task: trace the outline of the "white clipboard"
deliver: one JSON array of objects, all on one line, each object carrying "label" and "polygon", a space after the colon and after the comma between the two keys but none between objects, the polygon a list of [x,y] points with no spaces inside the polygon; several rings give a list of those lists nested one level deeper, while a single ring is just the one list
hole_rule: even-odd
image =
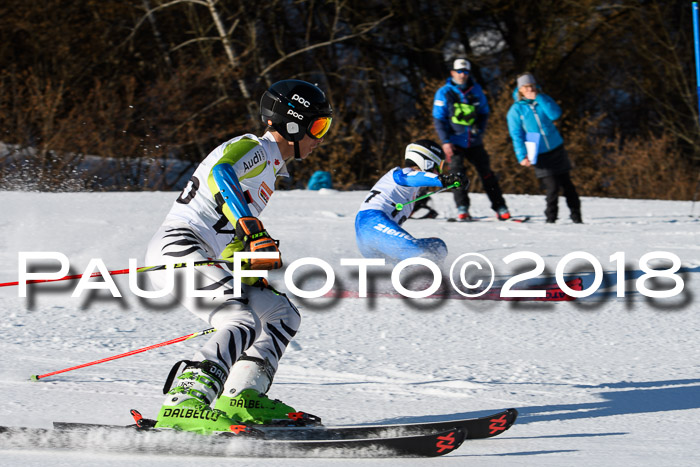
[{"label": "white clipboard", "polygon": [[525,144],[527,152],[527,157],[533,165],[537,163],[539,142],[540,140],[540,133],[528,132],[526,136]]}]

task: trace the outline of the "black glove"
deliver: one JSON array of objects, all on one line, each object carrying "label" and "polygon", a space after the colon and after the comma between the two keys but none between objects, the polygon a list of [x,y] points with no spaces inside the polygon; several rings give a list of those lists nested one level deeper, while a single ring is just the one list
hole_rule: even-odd
[{"label": "black glove", "polygon": [[469,185],[469,180],[466,176],[460,172],[448,172],[450,173],[440,174],[438,177],[444,187],[451,185],[456,182],[460,182],[458,188],[462,190],[466,190]]},{"label": "black glove", "polygon": [[[236,223],[236,238],[242,242],[243,251],[252,252],[274,252],[279,254],[278,242],[272,239],[264,228],[261,221],[254,217],[240,217]],[[254,258],[250,259],[250,269],[257,270],[262,270],[277,269],[282,267],[281,255],[276,259],[264,259]]]}]

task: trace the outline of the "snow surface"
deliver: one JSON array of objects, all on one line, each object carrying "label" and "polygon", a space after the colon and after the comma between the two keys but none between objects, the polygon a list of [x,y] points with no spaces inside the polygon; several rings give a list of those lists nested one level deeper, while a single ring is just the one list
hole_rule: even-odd
[{"label": "snow surface", "polygon": [[[512,213],[533,215],[527,224],[492,222],[457,224],[436,220],[409,220],[404,227],[415,236],[441,236],[450,248],[449,263],[462,253],[479,252],[495,263],[501,281],[528,262],[506,265],[502,259],[513,252],[530,251],[542,256],[551,275],[563,256],[576,250],[591,253],[602,265],[608,278],[614,278],[615,264],[608,257],[623,251],[628,265],[627,297],[616,298],[613,279],[591,297],[568,303],[379,299],[297,299],[305,318],[281,365],[270,395],[322,417],[327,425],[434,421],[484,415],[510,406],[521,413],[514,427],[494,439],[471,440],[445,458],[396,460],[310,459],[269,460],[232,457],[206,457],[206,465],[374,465],[570,465],[700,465],[700,323],[697,292],[700,273],[700,223],[689,202],[583,198],[584,225],[571,224],[563,198],[560,207],[563,219],[556,225],[544,224],[542,196],[506,196]],[[71,299],[77,281],[34,285],[28,298],[18,298],[17,287],[0,287],[0,368],[5,382],[0,410],[0,424],[50,428],[52,420],[130,424],[129,408],[137,408],[146,416],[154,416],[162,401],[161,387],[174,361],[190,357],[204,337],[32,382],[30,377],[161,342],[208,328],[177,304],[141,300],[129,291],[126,276],[114,276],[124,298],[112,298],[105,290]],[[101,258],[110,269],[127,269],[129,257],[142,260],[146,244],[176,197],[177,193],[36,193],[0,192],[0,282],[17,281],[18,252],[60,251],[70,258],[73,273],[82,273],[91,258]],[[354,214],[366,193],[325,190],[276,192],[261,220],[280,243],[286,265],[301,257],[320,257],[335,268],[339,281],[352,286],[357,269],[340,267],[340,259],[360,257],[354,241]],[[51,450],[35,445],[0,445],[1,464],[29,466],[50,465],[153,466],[194,463],[207,446],[193,446],[190,457],[129,453],[129,444],[98,439],[90,449]],[[682,259],[685,288],[680,297],[648,300],[637,292],[635,278],[640,275],[639,257],[652,251],[668,251]],[[432,204],[446,217],[456,214],[451,195],[438,194]],[[472,195],[473,215],[491,215],[485,195]],[[590,286],[594,276],[592,267],[583,262],[576,272]],[[271,282],[284,290],[282,272],[274,272]],[[301,287],[311,289],[312,277]]]}]

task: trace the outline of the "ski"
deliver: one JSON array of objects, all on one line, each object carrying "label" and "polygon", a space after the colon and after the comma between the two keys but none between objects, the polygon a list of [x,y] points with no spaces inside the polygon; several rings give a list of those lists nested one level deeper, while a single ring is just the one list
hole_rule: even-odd
[{"label": "ski", "polygon": [[342,439],[359,439],[373,437],[407,436],[424,434],[436,431],[441,431],[451,428],[458,428],[466,433],[466,439],[482,439],[497,436],[509,429],[516,421],[518,414],[517,409],[512,408],[483,417],[441,421],[398,424],[343,426],[330,426],[289,428],[279,427],[261,427],[267,437],[272,437],[276,439],[296,439],[302,437],[308,439],[321,439],[325,438]]},{"label": "ski", "polygon": [[[309,426],[254,425],[252,436],[263,436],[269,440],[351,440],[384,437],[410,436],[430,434],[456,428],[461,429],[465,433],[466,439],[482,439],[499,435],[509,429],[516,421],[518,414],[517,409],[511,408],[500,412],[477,418],[473,418],[428,422],[397,424],[330,426],[317,425]],[[115,430],[128,430],[137,429],[144,430],[134,425],[108,425],[81,423],[54,422],[54,429],[63,431],[96,429],[103,428]],[[154,420],[143,419],[144,426],[151,426],[155,424]]]},{"label": "ski", "polygon": [[318,440],[308,439],[287,439],[257,440],[252,442],[261,444],[259,452],[273,451],[265,457],[275,457],[274,452],[289,452],[299,454],[309,453],[314,456],[347,457],[435,457],[447,454],[458,448],[466,438],[466,434],[463,430],[453,427],[446,430],[425,434],[389,437],[351,439],[322,439]]},{"label": "ski", "polygon": [[472,217],[468,219],[462,220],[453,217],[447,218],[447,222],[470,222],[491,221],[506,222],[523,223],[527,222],[532,218],[529,216],[513,216],[508,219],[499,219],[496,217],[488,217]]},{"label": "ski", "polygon": [[455,427],[430,433],[406,436],[354,439],[323,439],[319,440],[297,439],[270,439],[239,435],[227,432],[205,436],[178,430],[116,426],[81,424],[79,430],[74,423],[72,429],[49,429],[0,426],[0,436],[3,446],[34,449],[39,448],[76,450],[81,449],[103,449],[112,451],[162,454],[252,457],[433,457],[445,455],[457,449],[466,438],[465,430]]},{"label": "ski", "polygon": [[[501,287],[495,287],[482,295],[476,296],[464,296],[454,291],[450,291],[446,293],[436,293],[426,297],[423,299],[432,299],[443,300],[447,299],[462,300],[481,300],[504,301],[572,301],[576,298],[565,293],[557,283],[550,283],[528,287],[523,290],[545,290],[545,296],[541,297],[505,297],[501,296]],[[398,298],[409,299],[402,294],[395,292],[367,292],[367,297],[360,297],[359,291],[343,289],[343,290],[333,289],[323,296],[327,298]],[[566,281],[566,285],[573,290],[579,291],[583,290],[582,283],[582,278],[578,277]],[[510,289],[516,292],[517,289]]]}]

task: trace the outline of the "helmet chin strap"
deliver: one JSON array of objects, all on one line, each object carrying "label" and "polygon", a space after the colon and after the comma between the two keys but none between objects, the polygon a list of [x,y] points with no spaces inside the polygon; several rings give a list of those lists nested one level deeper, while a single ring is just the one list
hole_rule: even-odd
[{"label": "helmet chin strap", "polygon": [[[284,138],[293,142],[294,150],[294,159],[297,161],[302,161],[299,147],[299,140],[297,140],[297,136],[300,131],[299,125],[294,122],[288,122],[286,125],[287,135],[290,137],[284,136]],[[303,140],[303,134],[302,137]]]},{"label": "helmet chin strap", "polygon": [[298,141],[294,141],[294,159],[297,161],[302,161],[302,159],[300,155],[299,143]]}]

